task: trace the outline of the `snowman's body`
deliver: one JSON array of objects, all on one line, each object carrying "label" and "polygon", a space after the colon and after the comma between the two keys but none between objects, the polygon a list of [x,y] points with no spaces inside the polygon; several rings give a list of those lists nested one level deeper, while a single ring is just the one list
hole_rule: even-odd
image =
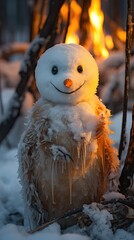
[{"label": "snowman's body", "polygon": [[[89,53],[82,47],[77,45],[67,45],[61,44],[54,47],[46,52],[44,56],[39,61],[36,72],[36,78],[38,87],[43,97],[37,101],[32,110],[26,130],[23,134],[19,148],[20,172],[27,213],[29,221],[29,228],[33,229],[40,224],[61,216],[68,211],[80,207],[84,204],[88,204],[92,201],[99,201],[104,192],[110,187],[110,174],[117,171],[118,164],[118,160],[116,152],[111,143],[109,136],[110,131],[108,126],[110,113],[95,94],[98,80],[98,74],[96,64]],[[62,57],[63,61],[57,59],[58,52]],[[91,70],[88,72],[88,66],[90,69],[90,62],[88,58],[91,58]],[[90,88],[89,88],[88,78],[91,78]],[[80,53],[79,60],[76,52]],[[59,74],[57,81],[55,76]],[[85,69],[86,75],[82,74]],[[52,50],[54,55],[50,55]],[[58,66],[58,73],[57,71],[56,66]],[[47,81],[43,80],[44,76]],[[48,75],[46,71],[50,72]]]}]

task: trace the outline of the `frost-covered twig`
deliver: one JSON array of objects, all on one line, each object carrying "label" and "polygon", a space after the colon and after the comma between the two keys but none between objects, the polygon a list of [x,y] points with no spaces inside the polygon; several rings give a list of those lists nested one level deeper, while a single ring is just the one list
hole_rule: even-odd
[{"label": "frost-covered twig", "polygon": [[40,31],[39,36],[32,42],[31,46],[26,53],[21,67],[20,74],[20,81],[16,89],[15,94],[13,97],[12,104],[11,103],[9,109],[9,113],[6,118],[6,119],[1,122],[0,127],[0,143],[4,140],[8,133],[10,131],[19,115],[20,115],[20,110],[22,105],[23,97],[25,91],[27,87],[28,81],[31,74],[34,71],[39,53],[41,49],[45,42],[49,40],[54,27],[55,23],[57,20],[60,9],[64,1],[65,0],[51,0],[50,8],[48,16],[43,27]]},{"label": "frost-covered twig", "polygon": [[119,149],[119,159],[121,159],[122,151],[124,150],[126,138],[126,122],[127,114],[128,96],[129,89],[130,77],[130,59],[131,55],[132,39],[132,32],[133,28],[132,21],[132,0],[128,0],[128,10],[127,15],[126,32],[126,52],[125,69],[125,79],[124,92],[123,109],[123,113],[122,126],[120,142]]}]

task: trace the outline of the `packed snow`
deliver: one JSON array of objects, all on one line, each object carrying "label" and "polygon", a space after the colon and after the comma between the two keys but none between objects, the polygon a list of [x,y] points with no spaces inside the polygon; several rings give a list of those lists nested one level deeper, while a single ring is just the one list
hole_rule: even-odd
[{"label": "packed snow", "polygon": [[[98,68],[96,62],[90,53],[83,47],[79,45],[75,44],[56,44],[56,45],[48,49],[40,58],[38,62],[37,66],[35,70],[36,83],[40,93],[46,100],[51,101],[55,103],[68,104],[73,105],[83,101],[87,101],[93,97],[96,91],[98,83]],[[71,87],[67,89],[63,81],[67,79],[71,79],[72,83]],[[81,67],[81,72],[76,68]],[[53,74],[53,66],[56,70]],[[76,94],[69,94],[74,92]],[[90,88],[90,94],[88,93]]]}]

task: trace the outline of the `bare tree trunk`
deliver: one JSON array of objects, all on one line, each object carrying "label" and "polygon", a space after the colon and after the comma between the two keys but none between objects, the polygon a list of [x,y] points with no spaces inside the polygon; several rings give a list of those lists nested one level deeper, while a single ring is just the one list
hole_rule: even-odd
[{"label": "bare tree trunk", "polygon": [[35,38],[38,33],[39,32],[42,21],[44,7],[45,5],[45,0],[35,0],[35,5],[34,3],[33,11],[31,15],[32,15],[31,27],[30,32],[30,41],[31,41]]},{"label": "bare tree trunk", "polygon": [[128,151],[125,162],[121,175],[119,181],[120,179],[120,188],[121,192],[126,193],[126,190],[130,187],[133,180],[134,170],[134,107],[133,105],[132,118],[132,125],[130,133],[130,140],[129,144]]},{"label": "bare tree trunk", "polygon": [[123,113],[122,126],[120,142],[119,151],[119,159],[121,159],[122,151],[124,150],[126,141],[126,124],[127,114],[128,96],[129,92],[130,76],[130,59],[131,55],[132,37],[132,4],[132,0],[128,0],[128,11],[127,16],[126,33],[126,51],[125,68],[125,79],[124,92],[123,109]]}]

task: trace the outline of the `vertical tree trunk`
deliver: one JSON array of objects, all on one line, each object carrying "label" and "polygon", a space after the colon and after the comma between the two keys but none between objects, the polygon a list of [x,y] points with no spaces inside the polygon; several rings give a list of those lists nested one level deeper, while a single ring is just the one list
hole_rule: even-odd
[{"label": "vertical tree trunk", "polygon": [[128,151],[125,162],[121,175],[119,181],[120,179],[120,189],[124,194],[126,191],[126,189],[130,187],[133,180],[134,170],[134,107],[133,105],[132,118],[132,125],[130,133],[130,139],[129,144]]},{"label": "vertical tree trunk", "polygon": [[128,96],[129,92],[130,76],[130,59],[131,55],[132,37],[132,0],[128,0],[128,11],[127,15],[126,32],[126,51],[125,68],[125,77],[124,92],[123,109],[123,113],[122,126],[120,142],[119,151],[119,157],[121,160],[122,151],[124,150],[126,138],[126,124],[127,114]]}]

